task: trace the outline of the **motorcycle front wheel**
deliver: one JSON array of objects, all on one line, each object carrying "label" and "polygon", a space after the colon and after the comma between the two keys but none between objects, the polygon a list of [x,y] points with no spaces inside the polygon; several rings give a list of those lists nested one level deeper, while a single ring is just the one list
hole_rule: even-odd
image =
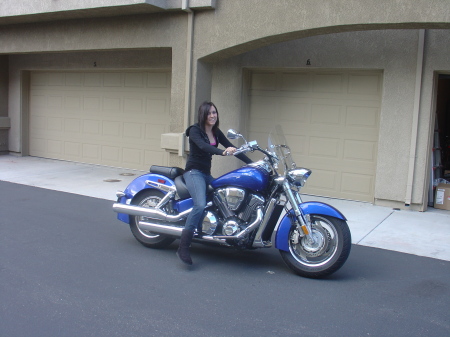
[{"label": "motorcycle front wheel", "polygon": [[322,278],[335,272],[342,267],[349,255],[351,248],[351,234],[348,226],[346,222],[340,219],[323,215],[310,215],[313,241],[306,236],[300,237],[298,232],[296,226],[292,226],[289,235],[289,251],[280,250],[280,253],[287,266],[300,276],[311,278]]},{"label": "motorcycle front wheel", "polygon": [[[175,239],[164,235],[150,232],[139,227],[139,221],[150,221],[152,220],[142,216],[130,216],[130,228],[135,238],[143,245],[150,248],[164,248],[170,245]],[[137,196],[132,200],[131,204],[136,205],[142,207],[147,207],[151,208],[156,206],[164,196],[162,192],[155,190],[150,190],[143,192]]]}]

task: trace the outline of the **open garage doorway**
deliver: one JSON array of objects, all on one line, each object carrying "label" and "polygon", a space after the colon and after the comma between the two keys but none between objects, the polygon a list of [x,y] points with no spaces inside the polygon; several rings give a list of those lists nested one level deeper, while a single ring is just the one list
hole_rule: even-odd
[{"label": "open garage doorway", "polygon": [[436,110],[434,132],[432,141],[433,141],[431,156],[431,182],[429,192],[428,203],[429,207],[434,205],[435,194],[436,186],[441,182],[450,182],[450,75],[446,75],[440,74],[437,83]]}]

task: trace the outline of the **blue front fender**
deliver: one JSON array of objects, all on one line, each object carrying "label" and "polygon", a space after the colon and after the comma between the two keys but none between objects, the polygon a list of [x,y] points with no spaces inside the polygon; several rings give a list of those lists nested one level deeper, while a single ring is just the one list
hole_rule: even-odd
[{"label": "blue front fender", "polygon": [[[345,221],[347,220],[342,213],[332,206],[324,203],[311,201],[312,202],[306,202],[299,205],[302,210],[304,214],[309,214],[324,215],[333,217],[338,218]],[[281,220],[276,234],[275,247],[280,250],[289,251],[289,234],[292,224],[289,216],[294,214],[292,208]]]}]

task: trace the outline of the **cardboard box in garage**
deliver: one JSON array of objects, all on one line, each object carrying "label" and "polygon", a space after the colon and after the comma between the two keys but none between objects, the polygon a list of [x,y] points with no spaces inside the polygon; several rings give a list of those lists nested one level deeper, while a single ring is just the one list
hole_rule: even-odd
[{"label": "cardboard box in garage", "polygon": [[448,184],[440,183],[436,188],[436,193],[435,197],[434,208],[449,210],[450,210],[450,184]]}]

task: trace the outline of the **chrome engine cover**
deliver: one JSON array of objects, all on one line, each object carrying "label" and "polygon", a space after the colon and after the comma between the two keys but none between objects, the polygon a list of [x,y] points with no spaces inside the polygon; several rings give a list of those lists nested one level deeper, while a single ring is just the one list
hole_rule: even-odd
[{"label": "chrome engine cover", "polygon": [[223,235],[229,236],[234,235],[240,231],[239,223],[237,221],[233,220],[228,220],[223,226],[222,231]]},{"label": "chrome engine cover", "polygon": [[266,200],[262,197],[254,194],[253,193],[247,202],[246,205],[243,209],[239,215],[239,218],[246,222],[248,222],[251,218],[251,217],[255,212],[257,207],[261,207],[264,205],[265,201]]},{"label": "chrome engine cover", "polygon": [[246,191],[243,189],[231,187],[227,187],[229,188],[223,188],[216,190],[216,192],[220,197],[220,198],[224,204],[225,203],[226,207],[233,212],[238,210],[244,200],[246,196]]},{"label": "chrome engine cover", "polygon": [[208,211],[203,219],[202,224],[202,232],[207,235],[212,235],[215,231],[217,227],[218,223],[218,219],[215,214],[209,211]]}]

